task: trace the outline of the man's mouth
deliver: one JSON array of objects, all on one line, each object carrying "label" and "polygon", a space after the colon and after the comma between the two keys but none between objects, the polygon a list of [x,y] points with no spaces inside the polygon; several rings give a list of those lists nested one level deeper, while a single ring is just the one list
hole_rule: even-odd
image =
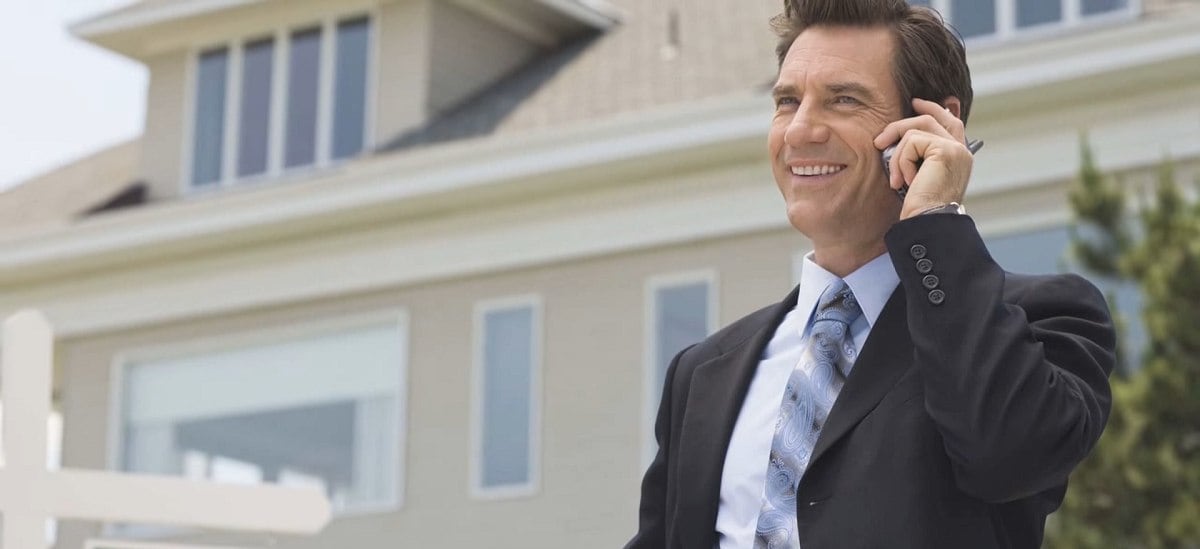
[{"label": "man's mouth", "polygon": [[814,166],[795,166],[791,167],[791,171],[794,175],[801,176],[813,176],[834,174],[843,170],[847,166],[841,165],[816,165]]}]

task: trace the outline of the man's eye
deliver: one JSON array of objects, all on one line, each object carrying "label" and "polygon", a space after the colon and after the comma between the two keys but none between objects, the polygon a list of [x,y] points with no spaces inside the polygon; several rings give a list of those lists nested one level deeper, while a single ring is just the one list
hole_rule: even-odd
[{"label": "man's eye", "polygon": [[859,102],[856,98],[849,96],[836,96],[833,101],[836,104],[858,104]]},{"label": "man's eye", "polygon": [[799,103],[797,99],[793,97],[780,97],[776,99],[776,107],[779,108],[787,106],[793,106]]}]

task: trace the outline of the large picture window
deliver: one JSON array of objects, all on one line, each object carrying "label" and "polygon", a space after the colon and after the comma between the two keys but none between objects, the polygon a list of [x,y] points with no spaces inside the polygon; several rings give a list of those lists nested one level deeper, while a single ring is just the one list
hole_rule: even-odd
[{"label": "large picture window", "polygon": [[123,361],[119,390],[121,442],[118,448],[120,468],[125,471],[171,475],[233,483],[268,483],[315,486],[326,492],[336,511],[395,507],[399,504],[403,400],[407,357],[406,326],[402,318],[390,314],[385,317],[339,321],[325,327],[307,327],[286,333],[266,334],[239,340],[206,342],[187,352],[149,352]]},{"label": "large picture window", "polygon": [[330,20],[317,25],[283,29],[270,36],[262,36],[203,50],[197,58],[192,91],[190,165],[187,175],[190,189],[217,186],[252,178],[278,176],[290,170],[319,166],[360,154],[367,146],[369,90],[371,62],[372,19],[364,15]]}]

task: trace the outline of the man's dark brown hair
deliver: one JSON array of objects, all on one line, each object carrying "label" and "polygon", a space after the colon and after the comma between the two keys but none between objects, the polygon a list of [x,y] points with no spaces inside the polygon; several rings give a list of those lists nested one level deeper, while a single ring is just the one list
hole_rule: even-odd
[{"label": "man's dark brown hair", "polygon": [[963,44],[935,10],[919,6],[911,6],[904,0],[784,0],[784,11],[772,19],[771,24],[780,39],[776,49],[780,66],[795,39],[807,28],[817,26],[888,27],[894,37],[895,53],[893,73],[902,101],[902,110],[908,116],[912,115],[911,99],[915,97],[941,103],[947,96],[956,96],[961,102],[961,120],[965,123],[969,115],[973,92]]}]

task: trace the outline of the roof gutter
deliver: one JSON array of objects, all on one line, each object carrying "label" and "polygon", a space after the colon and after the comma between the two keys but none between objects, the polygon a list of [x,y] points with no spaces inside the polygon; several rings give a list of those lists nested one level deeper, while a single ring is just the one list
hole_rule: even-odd
[{"label": "roof gutter", "polygon": [[261,2],[263,0],[182,0],[158,6],[140,7],[135,4],[126,9],[103,14],[72,24],[69,28],[71,34],[88,41],[107,35],[170,22]]}]

